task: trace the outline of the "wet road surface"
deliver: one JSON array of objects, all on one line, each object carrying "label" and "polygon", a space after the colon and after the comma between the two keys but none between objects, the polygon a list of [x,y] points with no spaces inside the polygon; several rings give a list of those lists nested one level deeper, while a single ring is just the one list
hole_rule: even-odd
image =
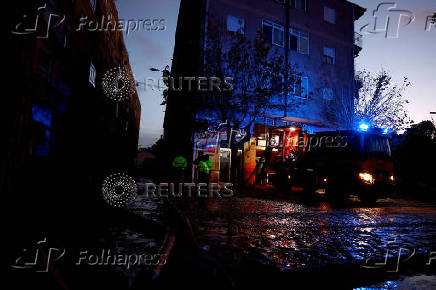
[{"label": "wet road surface", "polygon": [[[291,200],[231,197],[233,198],[210,199],[201,201],[191,206],[189,215],[195,226],[196,236],[204,250],[227,264],[237,264],[242,259],[248,259],[286,271],[302,269],[316,269],[331,265],[358,265],[362,268],[379,268],[388,273],[400,271],[404,261],[421,258],[418,263],[429,262],[431,255],[436,256],[436,239],[436,204],[398,199],[379,199],[377,203],[371,206],[364,206],[355,198],[350,198],[344,205],[335,206],[325,201],[319,201],[311,203],[297,202]],[[390,261],[385,265],[380,265],[384,260],[387,250]],[[429,276],[432,285],[436,286],[436,276]],[[430,269],[431,266],[419,265],[423,270]],[[419,280],[428,284],[428,278]],[[433,259],[431,265],[433,269],[436,259]],[[400,260],[397,264],[397,258],[400,254]]]},{"label": "wet road surface", "polygon": [[[432,272],[436,263],[436,204],[393,198],[379,199],[376,204],[369,206],[362,205],[357,197],[350,197],[344,204],[336,205],[321,199],[309,202],[290,197],[282,198],[272,197],[268,198],[242,197],[235,196],[230,198],[194,199],[185,200],[186,214],[192,224],[195,237],[202,250],[213,260],[224,266],[232,277],[238,280],[238,273],[234,273],[234,269],[259,264],[281,272],[305,271],[309,273],[316,273],[339,265],[344,266],[351,265],[361,270],[377,269],[386,274],[377,280],[362,278],[366,283],[352,283],[352,288],[367,287],[381,289],[427,289],[436,288],[436,273]],[[161,233],[155,237],[149,233],[150,229],[126,228],[126,223],[113,224],[104,240],[115,242],[111,246],[122,252],[157,252],[162,243]],[[165,229],[165,202],[158,198],[152,199],[139,194],[135,201],[129,205],[129,211],[139,218],[151,221]],[[137,269],[120,269],[128,278],[130,285],[141,268]],[[405,261],[414,259],[417,269],[404,275]],[[373,272],[362,272],[370,278]],[[434,256],[431,266],[425,265]],[[389,260],[383,264],[387,252]],[[243,279],[240,279],[240,285],[244,285]]]}]

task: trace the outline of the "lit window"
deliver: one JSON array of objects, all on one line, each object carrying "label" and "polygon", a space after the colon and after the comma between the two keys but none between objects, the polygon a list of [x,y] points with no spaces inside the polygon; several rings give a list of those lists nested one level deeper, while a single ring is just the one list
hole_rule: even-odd
[{"label": "lit window", "polygon": [[33,130],[33,155],[38,156],[48,156],[50,149],[50,135],[51,133],[50,128],[52,124],[52,112],[50,109],[33,104],[32,107]]},{"label": "lit window", "polygon": [[244,34],[245,26],[245,20],[242,18],[231,15],[228,15],[227,18],[227,30],[232,32],[236,32],[242,34]]},{"label": "lit window", "polygon": [[323,62],[329,64],[335,64],[335,49],[333,48],[324,46],[323,51]]},{"label": "lit window", "polygon": [[90,66],[89,79],[89,81],[94,88],[95,88],[96,71],[95,67],[91,62]]},{"label": "lit window", "polygon": [[52,111],[49,109],[45,107],[37,106],[39,105],[32,104],[32,119],[35,121],[45,125],[45,126],[50,127],[51,127],[52,121]]},{"label": "lit window", "polygon": [[325,6],[324,7],[324,20],[335,25],[336,21],[335,9]]},{"label": "lit window", "polygon": [[278,46],[284,47],[284,30],[283,26],[274,23],[266,20],[263,20],[262,25],[262,30],[265,37],[268,42]]},{"label": "lit window", "polygon": [[291,28],[290,31],[290,49],[298,52],[304,54],[309,54],[309,37],[308,33]]}]

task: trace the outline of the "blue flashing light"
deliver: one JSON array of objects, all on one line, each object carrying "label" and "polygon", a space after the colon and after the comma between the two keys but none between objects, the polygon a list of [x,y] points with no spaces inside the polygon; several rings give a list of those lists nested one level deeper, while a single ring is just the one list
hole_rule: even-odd
[{"label": "blue flashing light", "polygon": [[389,133],[389,129],[388,128],[384,128],[382,132],[384,134],[388,134]]},{"label": "blue flashing light", "polygon": [[368,131],[369,127],[369,125],[365,123],[361,123],[359,126],[359,128],[360,130],[365,132]]}]

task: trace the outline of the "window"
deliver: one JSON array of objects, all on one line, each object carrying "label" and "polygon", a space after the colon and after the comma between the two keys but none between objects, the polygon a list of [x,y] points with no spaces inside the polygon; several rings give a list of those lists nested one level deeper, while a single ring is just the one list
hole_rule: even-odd
[{"label": "window", "polygon": [[308,33],[291,28],[290,31],[290,49],[298,52],[304,54],[309,54],[309,37]]},{"label": "window", "polygon": [[325,6],[324,7],[324,20],[335,25],[336,21],[335,9]]},{"label": "window", "polygon": [[33,104],[32,107],[33,131],[33,154],[36,156],[48,156],[50,147],[50,132],[51,134],[50,128],[52,124],[52,112],[50,109]]},{"label": "window", "polygon": [[307,11],[307,1],[305,0],[294,0],[293,3],[294,8],[305,11]]},{"label": "window", "polygon": [[93,11],[95,12],[96,10],[97,4],[97,0],[90,0],[90,4]]},{"label": "window", "polygon": [[265,37],[268,42],[278,46],[284,47],[284,30],[283,26],[274,23],[266,20],[263,20],[262,25],[262,30]]},{"label": "window", "polygon": [[228,15],[227,18],[227,30],[233,32],[244,34],[245,26],[245,21],[243,18],[235,17],[237,16]]},{"label": "window", "polygon": [[32,104],[32,118],[33,120],[42,124],[48,127],[51,127],[52,121],[52,111],[49,109],[45,107],[37,106],[39,105]]},{"label": "window", "polygon": [[335,64],[335,49],[333,48],[324,46],[323,51],[323,62],[329,64]]},{"label": "window", "polygon": [[305,76],[301,77],[300,76],[300,80],[298,89],[300,89],[296,92],[300,98],[305,98],[305,100],[308,96],[309,90],[308,77],[303,77]]},{"label": "window", "polygon": [[95,67],[91,61],[90,68],[89,77],[89,81],[94,88],[95,88],[96,71]]},{"label": "window", "polygon": [[391,156],[391,151],[388,139],[383,137],[375,136],[367,135],[369,136],[365,136],[365,149],[366,153],[371,155],[374,154],[382,154],[387,156]]}]

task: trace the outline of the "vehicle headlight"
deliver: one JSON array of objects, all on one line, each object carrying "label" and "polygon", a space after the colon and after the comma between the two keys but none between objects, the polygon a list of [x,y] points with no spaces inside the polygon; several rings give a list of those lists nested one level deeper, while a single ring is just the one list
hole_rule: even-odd
[{"label": "vehicle headlight", "polygon": [[394,181],[395,180],[393,175],[392,176],[391,174],[390,179],[393,183]]},{"label": "vehicle headlight", "polygon": [[372,184],[374,183],[374,179],[372,175],[368,173],[359,173],[359,178],[364,182],[368,184]]}]

